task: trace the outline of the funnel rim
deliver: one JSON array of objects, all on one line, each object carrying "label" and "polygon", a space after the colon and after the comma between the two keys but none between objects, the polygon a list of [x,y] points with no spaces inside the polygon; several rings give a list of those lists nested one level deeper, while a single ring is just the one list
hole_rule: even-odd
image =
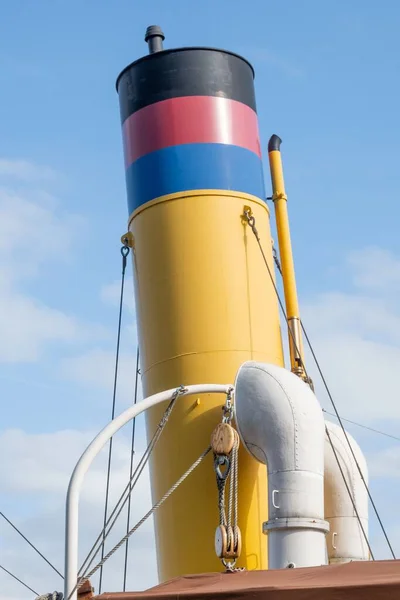
[{"label": "funnel rim", "polygon": [[154,59],[155,56],[160,57],[158,56],[163,55],[191,50],[196,50],[211,51],[229,55],[233,56],[241,60],[247,64],[250,68],[252,72],[253,78],[254,80],[255,76],[254,68],[250,62],[245,58],[239,54],[232,51],[226,50],[221,48],[202,46],[184,46],[186,47],[175,48],[162,50],[153,54],[148,54],[143,56],[128,64],[119,74],[116,80],[116,84],[115,85],[117,93],[120,81],[122,77],[129,69],[138,64],[142,62]]}]

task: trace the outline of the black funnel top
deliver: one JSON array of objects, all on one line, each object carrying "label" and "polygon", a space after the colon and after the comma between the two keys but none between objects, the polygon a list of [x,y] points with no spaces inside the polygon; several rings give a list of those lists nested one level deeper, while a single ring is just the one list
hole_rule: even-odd
[{"label": "black funnel top", "polygon": [[163,40],[165,39],[165,35],[160,27],[156,25],[147,27],[145,36],[145,42],[148,43],[149,55],[163,50]]}]

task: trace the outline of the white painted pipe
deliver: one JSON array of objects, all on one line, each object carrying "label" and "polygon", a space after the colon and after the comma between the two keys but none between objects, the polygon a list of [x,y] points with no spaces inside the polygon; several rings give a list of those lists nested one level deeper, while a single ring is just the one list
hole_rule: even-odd
[{"label": "white painted pipe", "polygon": [[[328,558],[330,563],[342,563],[352,561],[362,561],[369,560],[369,549],[362,530],[368,535],[368,494],[343,431],[339,425],[326,421],[325,423],[331,440],[353,499],[362,524],[362,528],[356,514],[329,440],[326,435],[325,448],[325,517],[330,524],[330,532],[327,537]],[[360,448],[351,435],[346,433],[366,483],[368,482],[368,477],[366,461]]]},{"label": "white painted pipe", "polygon": [[258,461],[267,465],[268,474],[269,518],[262,528],[268,534],[269,568],[302,567],[327,564],[326,535],[330,525],[324,520],[324,421],[321,408],[313,392],[299,377],[280,367],[251,361],[243,364],[238,373],[235,385],[235,410],[237,427],[244,445]]},{"label": "white painted pipe", "polygon": [[[78,528],[79,522],[78,518],[79,498],[84,477],[97,455],[114,434],[126,424],[141,413],[158,404],[170,400],[176,390],[172,389],[151,396],[132,406],[109,423],[93,440],[84,452],[76,465],[71,477],[68,489],[66,503],[65,561],[65,575],[64,600],[77,600],[77,592],[76,588],[78,575]],[[180,398],[192,394],[196,395],[214,393],[226,394],[232,389],[232,385],[203,384],[186,386],[184,392],[180,394]]]}]

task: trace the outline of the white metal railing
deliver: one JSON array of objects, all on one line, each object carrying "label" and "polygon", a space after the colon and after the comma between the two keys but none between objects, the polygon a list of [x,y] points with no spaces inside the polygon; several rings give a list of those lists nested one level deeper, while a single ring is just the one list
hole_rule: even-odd
[{"label": "white metal railing", "polygon": [[[148,397],[139,403],[133,405],[113,420],[96,436],[83,453],[75,467],[71,477],[68,489],[66,503],[65,556],[65,577],[64,600],[77,600],[78,560],[78,545],[79,503],[80,494],[84,478],[93,461],[108,441],[128,422],[143,412],[154,406],[171,399],[177,389],[171,389]],[[184,390],[179,393],[178,398],[189,395],[196,395],[212,393],[228,394],[233,386],[229,384],[201,384],[197,385],[185,386]]]}]

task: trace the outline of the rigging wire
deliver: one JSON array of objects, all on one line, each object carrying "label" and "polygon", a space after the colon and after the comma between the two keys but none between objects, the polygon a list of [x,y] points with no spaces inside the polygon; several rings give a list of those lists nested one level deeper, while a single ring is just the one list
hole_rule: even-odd
[{"label": "rigging wire", "polygon": [[21,584],[26,588],[32,592],[37,596],[39,595],[38,592],[37,592],[29,586],[16,576],[4,567],[1,565],[0,564],[0,569],[1,569],[17,581]]},{"label": "rigging wire", "polygon": [[[132,420],[131,450],[130,461],[130,481],[132,480],[133,474],[133,470],[135,450],[135,440],[136,418]],[[134,400],[133,404],[136,405],[137,401],[138,393],[138,377],[140,373],[139,368],[139,361],[140,357],[139,346],[138,344],[137,351],[136,362],[135,381]],[[126,539],[125,552],[124,570],[123,581],[123,591],[126,592],[127,568],[128,563],[129,543],[129,538]],[[130,526],[131,500],[131,488],[129,491],[127,513],[127,518],[126,533],[128,534]]]},{"label": "rigging wire", "polygon": [[[110,532],[127,501],[128,496],[124,497],[127,491],[129,494],[133,489],[145,466],[155,444],[153,438],[136,468],[131,481],[128,482],[112,512],[108,518],[106,526],[101,531],[79,570],[80,576],[84,570],[90,567],[101,548],[103,542],[96,548],[102,537],[106,538]],[[111,521],[115,514],[114,520],[111,524]],[[108,524],[110,526],[107,531]]]},{"label": "rigging wire", "polygon": [[[81,588],[85,581],[89,580],[104,564],[125,542],[142,524],[158,509],[198,466],[205,458],[211,450],[211,446],[208,447],[195,461],[189,468],[170,488],[158,502],[151,507],[151,508],[124,536],[100,561],[90,572],[81,577],[79,577],[69,597],[64,600],[69,600],[74,592],[76,590]],[[182,386],[175,393],[173,400],[174,404],[180,392],[186,389]]]},{"label": "rigging wire", "polygon": [[[205,458],[210,452],[212,448],[209,446],[196,460],[180,478],[171,487],[162,497],[157,503],[153,505],[150,509],[106,555],[102,559],[85,577],[85,580],[91,578],[97,571],[125,542],[150,516],[154,514],[154,513],[189,476]],[[78,589],[83,585],[84,581],[81,580],[77,582],[71,594],[72,595],[76,589]],[[65,600],[69,600],[70,597]]]},{"label": "rigging wire", "polygon": [[[395,436],[386,432],[381,431],[376,429],[354,421],[347,418],[341,417],[342,421],[344,421],[354,425],[372,432],[395,440],[400,442],[400,437]],[[326,414],[337,419],[336,414],[330,412],[323,408],[322,407],[322,411]]]},{"label": "rigging wire", "polygon": [[355,501],[351,492],[338,456],[330,435],[329,430],[325,424],[325,431],[332,449],[334,456],[339,468],[341,475],[346,487],[347,491],[352,503],[353,508],[360,526],[363,536],[365,540],[371,557],[374,562],[375,558],[367,535],[358,512]]},{"label": "rigging wire", "polygon": [[349,439],[341,418],[339,414],[335,403],[332,396],[313,348],[303,324],[301,322],[301,327],[311,352],[321,378],[334,410],[336,417],[338,420],[350,449],[358,469],[359,473],[364,485],[381,528],[393,558],[396,559],[396,556],[390,542],[385,528],[381,519],[377,508],[373,499],[367,483],[357,460],[352,446]]},{"label": "rigging wire", "polygon": [[[118,324],[116,349],[114,377],[113,392],[112,403],[111,420],[115,418],[116,397],[118,377],[121,330],[123,306],[124,289],[127,260],[130,250],[129,245],[125,244],[121,247],[122,263],[122,272],[120,298]],[[109,445],[108,463],[107,470],[106,488],[104,510],[104,529],[106,526],[108,507],[110,482],[111,468],[112,452],[113,438],[111,438]],[[101,593],[103,573],[103,569],[101,566],[99,577],[99,595]],[[104,551],[105,537],[103,537],[101,552],[102,559],[104,556]]]},{"label": "rigging wire", "polygon": [[63,580],[65,578],[64,577],[50,561],[39,551],[37,547],[35,547],[23,533],[7,518],[3,512],[0,512],[0,516],[2,516],[5,520],[35,551]]},{"label": "rigging wire", "polygon": [[[125,505],[129,496],[124,497],[127,491],[129,490],[128,494],[132,491],[147,463],[152,452],[160,437],[167,422],[178,397],[186,389],[182,386],[173,393],[171,400],[162,417],[152,439],[137,466],[133,474],[131,481],[129,481],[107,521],[107,525],[103,528],[84,561],[79,571],[81,578],[86,578],[86,575],[82,575],[82,572],[90,567],[101,547],[103,542],[101,542],[100,546],[96,549],[98,543],[102,537],[106,538],[115,524]],[[110,525],[111,520],[114,516],[114,519]]]},{"label": "rigging wire", "polygon": [[[339,422],[348,444],[362,480],[385,538],[393,558],[396,559],[395,554],[388,538],[387,533],[380,516],[362,472],[349,439],[338,412],[334,401],[314,351],[304,327],[301,321],[301,327],[314,360]],[[255,223],[255,219],[247,209],[244,215],[257,241],[263,260],[266,267],[274,289],[283,315],[287,324],[289,333],[297,352],[299,352],[294,335],[289,326],[289,322],[283,302],[280,296],[279,291],[275,282],[265,254],[261,242]],[[341,467],[327,428],[325,428],[330,443],[343,478],[344,474]],[[359,517],[356,513],[361,529],[362,528],[366,542],[369,547],[369,542]],[[346,481],[346,485],[351,499],[353,503],[353,500]],[[308,378],[304,363],[303,367],[306,377]]]}]

